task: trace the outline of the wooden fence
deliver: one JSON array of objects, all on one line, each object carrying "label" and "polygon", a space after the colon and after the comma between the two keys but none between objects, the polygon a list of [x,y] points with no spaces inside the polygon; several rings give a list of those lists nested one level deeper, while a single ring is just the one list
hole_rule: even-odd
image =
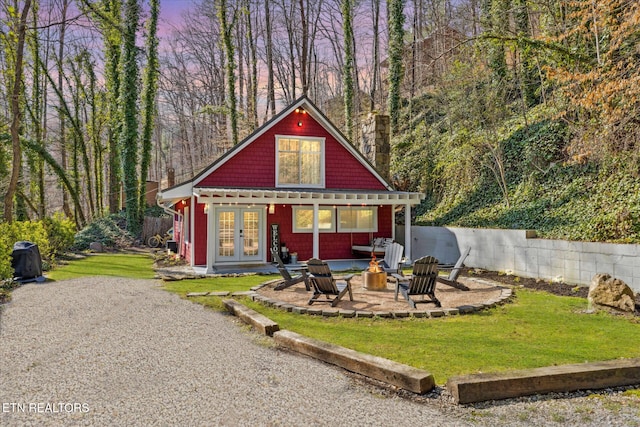
[{"label": "wooden fence", "polygon": [[164,236],[167,231],[173,226],[173,217],[145,217],[143,222],[142,241],[145,245],[149,238],[157,234]]}]

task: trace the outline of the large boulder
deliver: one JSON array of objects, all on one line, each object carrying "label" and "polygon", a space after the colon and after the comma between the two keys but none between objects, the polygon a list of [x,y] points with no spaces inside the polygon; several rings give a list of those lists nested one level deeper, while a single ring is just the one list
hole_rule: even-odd
[{"label": "large boulder", "polygon": [[100,253],[104,252],[104,247],[102,243],[100,242],[91,242],[89,246],[89,250],[93,252]]},{"label": "large boulder", "polygon": [[589,289],[588,298],[589,302],[595,306],[602,306],[616,309],[621,311],[634,313],[635,309],[635,297],[633,291],[624,281],[612,277],[608,274],[596,274],[593,278]]}]

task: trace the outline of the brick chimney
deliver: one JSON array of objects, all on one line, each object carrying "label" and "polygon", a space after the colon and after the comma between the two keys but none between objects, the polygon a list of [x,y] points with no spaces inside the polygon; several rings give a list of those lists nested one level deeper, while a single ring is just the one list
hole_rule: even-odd
[{"label": "brick chimney", "polygon": [[369,161],[373,164],[377,171],[386,181],[390,182],[390,120],[389,116],[376,114],[369,114],[369,116],[364,120],[360,150]]},{"label": "brick chimney", "polygon": [[168,169],[167,167],[167,184],[168,188],[173,187],[175,184],[175,170],[173,167],[169,167]]}]

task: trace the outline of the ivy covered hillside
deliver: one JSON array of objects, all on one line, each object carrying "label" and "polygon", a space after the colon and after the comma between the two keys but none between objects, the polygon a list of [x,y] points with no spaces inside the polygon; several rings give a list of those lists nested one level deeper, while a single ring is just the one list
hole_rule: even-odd
[{"label": "ivy covered hillside", "polygon": [[[536,230],[541,237],[577,240],[640,243],[640,96],[640,7],[636,1],[559,2],[553,7],[543,7],[542,2],[489,1],[483,10],[487,31],[470,43],[457,44],[457,54],[439,80],[405,101],[399,127],[393,140],[393,177],[398,188],[425,191],[427,198],[418,211],[416,224]],[[531,19],[532,7],[537,12],[536,19]]]}]

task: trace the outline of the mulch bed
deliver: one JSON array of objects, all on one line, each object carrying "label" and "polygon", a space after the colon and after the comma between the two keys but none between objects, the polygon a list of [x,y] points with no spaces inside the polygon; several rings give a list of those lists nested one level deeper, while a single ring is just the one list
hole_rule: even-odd
[{"label": "mulch bed", "polygon": [[560,296],[571,296],[583,298],[587,298],[589,287],[572,285],[560,282],[553,282],[532,278],[525,278],[513,275],[507,275],[502,273],[471,268],[463,270],[461,275],[486,279],[516,287],[520,286],[529,289],[549,292],[549,293]]},{"label": "mulch bed", "polygon": [[[582,298],[587,298],[589,290],[589,286],[579,286],[567,284],[568,283],[546,281],[541,279],[527,278],[511,275],[507,275],[503,273],[472,268],[462,270],[461,276],[478,277],[516,287],[520,286],[525,288],[540,291],[544,291],[559,296],[570,296]],[[636,308],[635,315],[640,317],[640,293],[635,293]]]}]

